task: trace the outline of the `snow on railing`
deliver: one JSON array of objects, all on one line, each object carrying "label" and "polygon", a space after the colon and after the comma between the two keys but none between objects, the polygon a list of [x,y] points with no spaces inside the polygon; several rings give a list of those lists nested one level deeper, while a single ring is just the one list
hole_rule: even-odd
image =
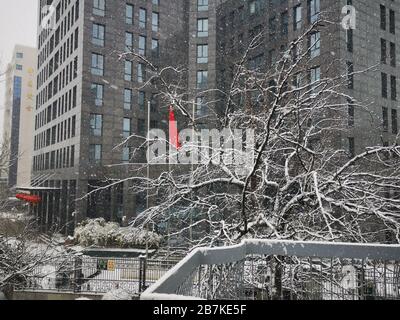
[{"label": "snow on railing", "polygon": [[[141,300],[212,299],[274,298],[303,299],[346,299],[393,298],[400,299],[400,245],[360,244],[313,242],[304,242],[265,240],[245,240],[239,245],[228,247],[196,249],[169,271],[141,295]],[[276,271],[280,273],[279,284],[277,284]]]}]

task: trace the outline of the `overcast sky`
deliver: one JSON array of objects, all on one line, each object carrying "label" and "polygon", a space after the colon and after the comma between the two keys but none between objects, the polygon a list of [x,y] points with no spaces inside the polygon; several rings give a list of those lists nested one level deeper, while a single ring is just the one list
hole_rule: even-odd
[{"label": "overcast sky", "polygon": [[[18,44],[36,47],[37,17],[38,0],[0,0],[0,71],[4,71],[5,67],[10,60],[13,50],[15,44]],[[4,82],[0,82],[0,138],[2,134],[2,130],[4,106]]]}]

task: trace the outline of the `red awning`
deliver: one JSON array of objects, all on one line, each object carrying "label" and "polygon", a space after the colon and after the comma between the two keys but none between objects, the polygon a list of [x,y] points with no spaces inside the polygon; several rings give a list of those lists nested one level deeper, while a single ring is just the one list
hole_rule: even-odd
[{"label": "red awning", "polygon": [[17,199],[31,203],[36,204],[40,203],[42,201],[41,197],[35,195],[21,194],[17,194],[16,197]]}]

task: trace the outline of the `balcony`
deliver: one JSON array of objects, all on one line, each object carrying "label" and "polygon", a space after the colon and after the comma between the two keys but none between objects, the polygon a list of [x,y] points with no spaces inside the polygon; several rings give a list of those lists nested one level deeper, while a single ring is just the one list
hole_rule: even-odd
[{"label": "balcony", "polygon": [[200,248],[195,250],[168,272],[164,276],[141,295],[141,300],[185,300],[196,299],[219,300],[385,300],[400,300],[400,245],[376,245],[333,243],[256,240],[247,240],[236,246],[217,248]]}]

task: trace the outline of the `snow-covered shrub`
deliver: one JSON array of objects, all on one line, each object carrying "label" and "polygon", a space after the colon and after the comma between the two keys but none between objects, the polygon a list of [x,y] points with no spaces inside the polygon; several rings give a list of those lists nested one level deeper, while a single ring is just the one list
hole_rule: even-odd
[{"label": "snow-covered shrub", "polygon": [[75,230],[74,236],[75,242],[83,246],[107,246],[112,244],[114,232],[119,228],[118,224],[106,222],[102,217],[98,219],[90,219],[83,222],[78,226]]},{"label": "snow-covered shrub", "polygon": [[102,300],[132,300],[132,295],[126,291],[122,289],[115,289],[107,293],[103,296]]},{"label": "snow-covered shrub", "polygon": [[76,244],[86,247],[90,246],[105,247],[111,247],[111,246],[123,248],[146,247],[146,238],[150,248],[158,248],[161,241],[161,236],[153,232],[131,227],[119,227],[118,223],[107,222],[102,218],[97,219],[86,220],[75,229],[74,240]]},{"label": "snow-covered shrub", "polygon": [[146,240],[147,238],[149,248],[158,248],[160,244],[161,240],[161,236],[153,232],[149,232],[145,230],[140,229],[131,227],[126,227],[124,228],[120,228],[116,231],[115,238],[116,244],[120,247],[141,247],[146,246]]}]

